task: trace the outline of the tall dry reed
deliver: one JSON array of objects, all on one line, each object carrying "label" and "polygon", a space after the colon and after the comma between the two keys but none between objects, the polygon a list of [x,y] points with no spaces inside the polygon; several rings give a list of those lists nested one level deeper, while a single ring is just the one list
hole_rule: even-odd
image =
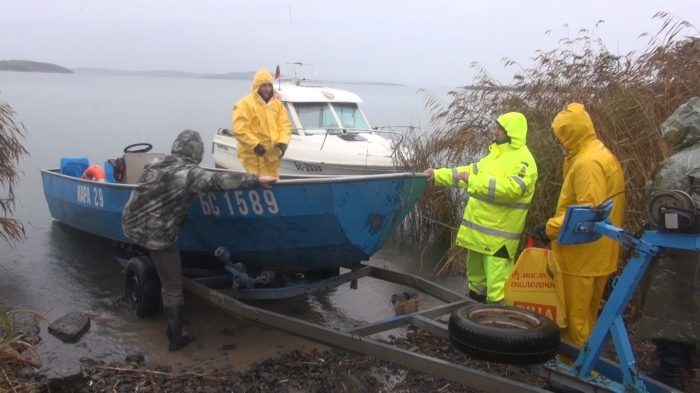
[{"label": "tall dry reed", "polygon": [[[36,321],[41,320],[47,321],[44,315],[35,311],[9,311],[0,305],[0,392],[35,392],[39,390],[39,384],[33,381],[27,380],[25,376],[28,369],[41,367],[38,353],[35,347],[39,340],[36,334],[38,331]],[[27,322],[32,320],[36,322]]]},{"label": "tall dry reed", "polygon": [[[413,155],[400,157],[405,169],[419,171],[431,167],[452,167],[473,162],[482,157],[493,138],[488,131],[494,119],[502,113],[513,111],[522,112],[528,120],[529,126],[527,144],[536,159],[539,171],[539,178],[523,236],[525,238],[533,226],[551,217],[554,212],[562,181],[563,153],[552,142],[551,123],[556,114],[572,102],[583,103],[592,117],[598,136],[619,159],[625,171],[628,206],[625,229],[637,231],[645,218],[644,207],[649,191],[645,190],[655,165],[674,152],[661,138],[659,126],[676,108],[692,97],[700,94],[700,40],[697,29],[686,21],[666,13],[658,13],[653,17],[663,22],[657,35],[641,34],[648,42],[644,52],[618,55],[612,53],[593,30],[581,30],[577,37],[559,39],[557,48],[547,51],[536,51],[531,67],[524,67],[511,59],[504,59],[505,66],[517,69],[512,86],[503,86],[478,64],[471,64],[478,72],[473,84],[450,92],[451,103],[445,102],[430,92],[424,90],[426,107],[431,114],[429,136],[413,137]],[[446,188],[429,187],[399,232],[400,239],[422,244],[452,244],[438,268],[439,273],[451,274],[464,272],[465,251],[453,244],[457,227],[461,219],[465,197],[463,192]]]}]

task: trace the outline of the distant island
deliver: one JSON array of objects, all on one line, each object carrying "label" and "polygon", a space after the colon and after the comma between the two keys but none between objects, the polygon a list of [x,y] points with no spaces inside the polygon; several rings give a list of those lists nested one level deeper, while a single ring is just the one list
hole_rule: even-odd
[{"label": "distant island", "polygon": [[188,78],[222,79],[241,80],[246,80],[251,81],[256,73],[252,71],[248,72],[234,72],[226,74],[201,74],[186,72],[162,70],[144,71],[130,71],[99,68],[76,68],[74,72],[82,74],[120,75],[147,76],[173,77]]},{"label": "distant island", "polygon": [[74,73],[74,71],[54,64],[21,60],[5,60],[0,62],[0,71],[9,71],[32,72],[55,73]]},{"label": "distant island", "polygon": [[[217,79],[238,80],[252,81],[256,72],[252,71],[246,72],[234,72],[223,74],[202,74],[186,72],[162,70],[144,71],[134,71],[118,70],[102,68],[76,68],[72,70],[54,64],[21,60],[0,60],[0,71],[42,72],[47,73],[67,73],[88,74],[111,75],[148,76],[191,78]],[[405,86],[400,84],[379,82],[362,82],[336,81],[331,83],[346,84],[378,85],[395,86]]]}]

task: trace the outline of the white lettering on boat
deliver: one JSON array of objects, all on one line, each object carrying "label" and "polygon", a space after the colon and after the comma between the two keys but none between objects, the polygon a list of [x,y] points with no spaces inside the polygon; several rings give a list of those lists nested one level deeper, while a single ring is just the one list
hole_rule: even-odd
[{"label": "white lettering on boat", "polygon": [[94,189],[93,187],[93,197],[94,205],[97,206],[102,207],[104,206],[104,202],[102,188],[95,187]]},{"label": "white lettering on boat", "polygon": [[223,212],[230,216],[235,216],[237,215],[246,216],[250,214],[261,215],[267,213],[276,214],[280,211],[273,191],[266,189],[264,190],[237,190],[223,193],[223,202],[220,202],[216,193],[212,192],[204,193],[200,193],[198,198],[204,215],[220,216]]},{"label": "white lettering on boat", "polygon": [[229,151],[229,150],[228,146],[227,146],[223,144],[217,143],[215,143],[216,147],[223,150],[228,151]]},{"label": "white lettering on boat", "polygon": [[91,205],[90,191],[88,186],[82,185],[78,185],[77,188],[77,199],[79,203],[88,204],[86,205]]},{"label": "white lettering on boat", "polygon": [[77,199],[78,203],[99,207],[103,207],[104,203],[103,192],[101,188],[97,187],[91,187],[86,185],[78,184],[77,187]]}]

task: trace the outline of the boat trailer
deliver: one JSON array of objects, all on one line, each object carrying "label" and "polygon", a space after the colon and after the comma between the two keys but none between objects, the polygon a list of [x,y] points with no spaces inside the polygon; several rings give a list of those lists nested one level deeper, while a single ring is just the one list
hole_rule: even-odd
[{"label": "boat trailer", "polygon": [[[278,288],[248,288],[232,285],[232,274],[193,278],[183,277],[183,287],[232,315],[273,327],[332,346],[374,357],[487,392],[546,392],[547,390],[433,357],[410,351],[373,339],[371,335],[403,327],[412,327],[424,330],[441,338],[450,339],[448,325],[435,319],[477,303],[462,295],[417,276],[361,264],[349,271],[320,281]],[[678,391],[639,373],[636,365],[622,315],[651,260],[665,247],[693,250],[700,250],[700,235],[695,234],[648,231],[639,237],[607,223],[612,204],[608,202],[598,207],[572,206],[567,209],[564,225],[558,239],[561,244],[576,244],[594,241],[605,235],[636,249],[620,276],[613,281],[614,288],[588,341],[580,348],[564,341],[560,343],[558,354],[575,361],[572,367],[554,359],[541,364],[520,365],[532,373],[583,392],[640,392],[661,393]],[[282,299],[309,294],[349,283],[352,289],[357,289],[359,280],[365,276],[405,286],[429,295],[446,303],[436,307],[395,316],[382,321],[339,330],[249,305],[240,299]],[[600,357],[602,350],[610,338],[614,343],[621,364]],[[119,259],[125,266],[127,260]]]}]

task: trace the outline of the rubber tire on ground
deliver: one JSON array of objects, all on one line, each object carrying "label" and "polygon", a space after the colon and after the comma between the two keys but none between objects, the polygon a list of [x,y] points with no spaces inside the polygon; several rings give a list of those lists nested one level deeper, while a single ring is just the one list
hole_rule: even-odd
[{"label": "rubber tire on ground", "polygon": [[543,363],[553,358],[557,354],[560,342],[560,333],[558,325],[550,319],[540,314],[525,309],[509,306],[493,304],[477,304],[463,307],[453,312],[450,317],[448,325],[448,330],[451,342],[459,349],[465,353],[475,358],[488,361],[512,364],[524,364]]},{"label": "rubber tire on ground", "polygon": [[127,302],[131,304],[135,316],[143,317],[155,314],[159,310],[161,286],[159,278],[155,268],[150,258],[146,256],[139,256],[130,259],[126,267],[124,278],[125,298]]}]

